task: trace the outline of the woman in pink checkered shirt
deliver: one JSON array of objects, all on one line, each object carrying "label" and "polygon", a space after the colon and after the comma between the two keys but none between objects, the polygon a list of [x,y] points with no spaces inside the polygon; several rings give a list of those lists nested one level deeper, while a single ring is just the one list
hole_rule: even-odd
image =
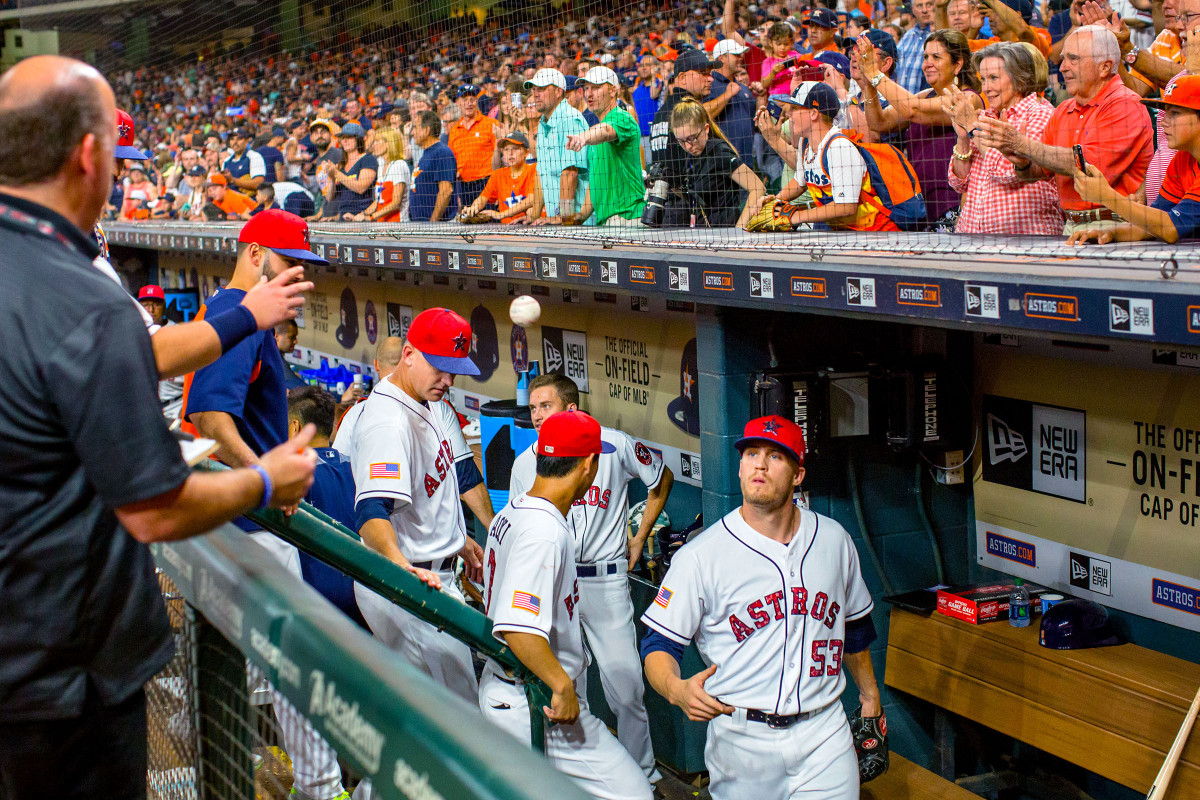
[{"label": "woman in pink checkered shirt", "polygon": [[1040,140],[1054,107],[1041,96],[1047,82],[1047,66],[1044,57],[1032,47],[1019,43],[996,43],[984,48],[974,56],[988,108],[977,112],[962,94],[950,89],[942,102],[953,121],[957,139],[948,169],[950,185],[964,197],[955,232],[962,233],[1062,235],[1063,219],[1056,186],[1050,181],[1024,182],[1016,175],[1013,162],[997,150],[980,144],[972,138],[977,116],[997,117],[1014,125],[1031,138]]}]

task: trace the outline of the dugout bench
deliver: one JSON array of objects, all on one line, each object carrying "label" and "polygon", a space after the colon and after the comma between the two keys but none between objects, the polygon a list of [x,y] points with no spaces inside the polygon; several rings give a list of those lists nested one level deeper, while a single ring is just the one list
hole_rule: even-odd
[{"label": "dugout bench", "polygon": [[[973,625],[935,613],[927,616],[896,608],[892,610],[886,660],[885,685],[933,704],[937,713],[935,737],[939,744],[939,770],[943,778],[953,780],[953,740],[947,711],[981,724],[1139,792],[1147,792],[1169,750],[1200,683],[1200,665],[1131,644],[1075,651],[1052,650],[1038,646],[1038,624],[1018,629],[1002,622]],[[1200,798],[1200,732],[1192,732],[1165,797],[1169,800]],[[1016,776],[1001,774],[959,780],[965,786],[1003,785]]]}]

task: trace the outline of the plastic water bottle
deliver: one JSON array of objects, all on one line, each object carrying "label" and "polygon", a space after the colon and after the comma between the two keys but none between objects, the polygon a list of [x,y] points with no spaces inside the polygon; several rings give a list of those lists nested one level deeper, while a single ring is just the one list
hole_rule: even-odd
[{"label": "plastic water bottle", "polygon": [[529,370],[518,372],[516,388],[516,405],[521,408],[529,405]]},{"label": "plastic water bottle", "polygon": [[1009,623],[1014,627],[1026,627],[1030,625],[1031,618],[1031,604],[1029,592],[1022,579],[1018,578],[1014,580],[1014,586],[1010,594],[1009,605]]}]

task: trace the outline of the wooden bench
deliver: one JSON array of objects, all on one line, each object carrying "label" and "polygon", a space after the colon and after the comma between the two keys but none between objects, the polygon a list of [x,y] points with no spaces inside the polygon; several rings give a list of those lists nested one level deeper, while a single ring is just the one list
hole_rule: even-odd
[{"label": "wooden bench", "polygon": [[893,752],[890,756],[889,772],[861,787],[860,800],[979,800],[979,796],[970,792],[898,755]]},{"label": "wooden bench", "polygon": [[[1039,647],[1037,623],[1021,630],[1000,622],[975,626],[934,613],[928,617],[899,609],[892,609],[884,682],[889,686],[1008,735],[1139,792],[1147,792],[1176,735],[1200,683],[1200,665],[1133,645],[1075,651],[1057,651]],[[1167,800],[1200,799],[1200,730],[1193,732],[1171,782]]]}]

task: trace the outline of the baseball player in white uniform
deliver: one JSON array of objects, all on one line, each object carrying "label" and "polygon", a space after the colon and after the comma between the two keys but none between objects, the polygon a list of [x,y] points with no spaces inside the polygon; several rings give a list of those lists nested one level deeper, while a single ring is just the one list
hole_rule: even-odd
[{"label": "baseball player in white uniform", "polygon": [[[473,453],[467,443],[458,420],[457,413],[446,397],[429,405],[430,410],[441,416],[450,435],[451,450],[459,481],[460,496],[484,526],[489,526],[494,515],[491,500],[475,462]],[[365,399],[345,411],[331,445],[353,463],[354,459],[353,442],[353,432],[365,405]],[[385,337],[377,346],[374,367],[381,380],[386,378],[394,371],[400,360],[403,349],[404,340],[398,337]]]},{"label": "baseball player in white uniform", "polygon": [[[869,617],[874,604],[860,573],[856,550],[847,532],[836,521],[797,506],[791,498],[803,479],[804,440],[798,425],[776,415],[750,421],[736,445],[741,453],[739,476],[744,503],[677,551],[656,598],[642,618],[650,629],[641,645],[647,676],[653,688],[695,720],[709,720],[705,757],[714,800],[763,800],[767,798],[850,799],[859,797],[859,767],[847,717],[839,701],[848,669],[858,688],[864,717],[881,718],[882,709],[868,648],[876,633]],[[694,640],[708,668],[684,680],[679,674],[684,647]]]},{"label": "baseball player in white uniform", "polygon": [[[482,550],[466,533],[450,441],[453,434],[444,417],[433,409],[459,374],[479,374],[468,356],[472,330],[465,319],[449,309],[431,308],[414,318],[397,367],[387,379],[380,382],[365,402],[352,436],[356,523],[364,543],[415,574],[430,585],[463,600],[454,578],[455,560],[460,554],[466,560],[468,575],[479,583]],[[474,701],[478,690],[469,647],[356,583],[355,595],[365,620],[379,639],[462,697]]]},{"label": "baseball player in white uniform", "polygon": [[[597,476],[583,497],[575,502],[566,518],[575,550],[576,569],[580,580],[580,616],[589,647],[597,662],[605,697],[617,720],[618,739],[640,765],[651,783],[662,778],[656,768],[644,698],[644,686],[634,624],[634,610],[628,587],[627,573],[637,562],[646,539],[668,499],[674,478],[659,455],[621,431],[602,427],[601,437],[613,450],[600,457]],[[553,413],[578,408],[578,390],[572,379],[556,373],[537,377],[530,385],[530,406],[535,430]],[[628,536],[628,482],[633,479],[639,479],[649,488],[647,507],[638,532],[631,542]],[[536,445],[518,454],[511,473],[510,497],[528,491],[535,479]]]},{"label": "baseball player in white uniform", "polygon": [[[536,477],[528,492],[514,495],[490,526],[485,553],[484,599],[495,637],[505,642],[520,661],[549,686],[553,693],[551,706],[542,708],[547,718],[545,754],[556,767],[574,779],[593,797],[611,800],[649,800],[653,790],[637,763],[587,708],[585,678],[588,661],[579,618],[580,582],[576,575],[575,546],[565,515],[592,487],[603,452],[612,452],[612,445],[602,441],[600,424],[583,412],[571,411],[550,416],[538,431]],[[487,662],[477,698],[482,712],[494,723],[526,742],[530,742],[530,713],[524,689],[495,662]]]}]

